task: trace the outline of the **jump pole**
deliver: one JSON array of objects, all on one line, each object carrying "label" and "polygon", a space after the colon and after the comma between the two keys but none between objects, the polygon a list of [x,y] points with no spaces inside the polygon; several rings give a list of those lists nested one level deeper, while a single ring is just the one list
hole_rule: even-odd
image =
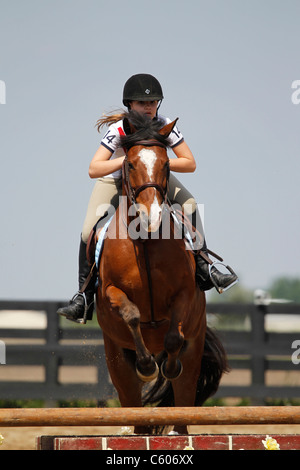
[{"label": "jump pole", "polygon": [[46,408],[0,409],[0,427],[7,427],[74,426],[124,426],[147,425],[235,425],[300,424],[300,406],[251,406],[249,407],[191,407],[173,408],[169,407],[155,408]]}]

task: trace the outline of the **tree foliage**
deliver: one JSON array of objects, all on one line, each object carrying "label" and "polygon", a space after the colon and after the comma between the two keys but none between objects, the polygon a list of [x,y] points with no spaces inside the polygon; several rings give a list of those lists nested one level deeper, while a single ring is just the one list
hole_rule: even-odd
[{"label": "tree foliage", "polygon": [[296,303],[300,303],[300,278],[281,277],[274,280],[271,284],[268,290],[273,298],[277,298],[284,299],[296,302]]},{"label": "tree foliage", "polygon": [[207,293],[207,301],[213,303],[235,303],[239,304],[252,303],[254,299],[254,295],[252,290],[246,288],[242,284],[238,283],[232,287],[232,288],[220,295],[215,289]]}]

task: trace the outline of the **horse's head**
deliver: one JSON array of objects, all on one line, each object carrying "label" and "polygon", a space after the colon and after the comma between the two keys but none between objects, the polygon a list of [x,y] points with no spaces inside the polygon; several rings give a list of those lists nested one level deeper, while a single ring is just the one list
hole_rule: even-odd
[{"label": "horse's head", "polygon": [[162,206],[165,201],[167,192],[169,171],[169,161],[166,150],[154,141],[150,143],[137,145],[131,148],[128,153],[128,171],[131,190],[137,212],[143,229],[149,232],[155,232],[160,228],[162,213]]},{"label": "horse's head", "polygon": [[131,203],[135,208],[139,217],[141,225],[146,232],[155,232],[159,229],[162,218],[162,208],[167,196],[169,175],[169,159],[167,153],[168,141],[168,137],[176,123],[176,120],[162,127],[161,122],[149,120],[148,116],[142,116],[130,113],[124,124],[126,131],[126,136],[121,138],[121,144],[126,151],[126,156],[123,167],[123,187]]}]

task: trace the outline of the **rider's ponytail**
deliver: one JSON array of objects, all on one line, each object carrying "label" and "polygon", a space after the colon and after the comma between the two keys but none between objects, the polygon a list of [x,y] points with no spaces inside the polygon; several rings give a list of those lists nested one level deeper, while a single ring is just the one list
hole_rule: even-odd
[{"label": "rider's ponytail", "polygon": [[108,126],[121,120],[126,116],[126,112],[122,110],[118,110],[114,111],[110,112],[112,113],[105,114],[97,121],[95,126],[97,129],[99,133],[101,129],[101,128],[106,125]]}]

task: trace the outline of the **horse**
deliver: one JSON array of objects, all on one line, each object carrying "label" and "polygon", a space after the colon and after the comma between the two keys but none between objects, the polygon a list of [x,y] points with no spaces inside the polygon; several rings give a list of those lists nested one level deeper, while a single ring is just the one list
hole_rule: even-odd
[{"label": "horse", "polygon": [[[103,333],[107,366],[113,384],[117,391],[121,407],[140,407],[145,405],[186,407],[191,406],[201,406],[207,398],[217,391],[222,374],[227,370],[226,352],[215,334],[206,324],[206,306],[205,293],[196,285],[194,256],[192,250],[187,250],[185,238],[176,236],[174,217],[167,218],[171,236],[164,237],[161,229],[164,219],[170,205],[167,198],[169,177],[168,138],[177,120],[165,125],[155,120],[151,121],[148,117],[129,112],[124,119],[126,134],[120,137],[121,146],[125,149],[125,157],[122,169],[122,199],[106,232],[98,271],[98,285],[96,295],[96,308],[98,321]],[[136,434],[159,433],[146,423],[133,429]],[[183,434],[188,434],[187,426],[175,426],[174,431]]]}]

